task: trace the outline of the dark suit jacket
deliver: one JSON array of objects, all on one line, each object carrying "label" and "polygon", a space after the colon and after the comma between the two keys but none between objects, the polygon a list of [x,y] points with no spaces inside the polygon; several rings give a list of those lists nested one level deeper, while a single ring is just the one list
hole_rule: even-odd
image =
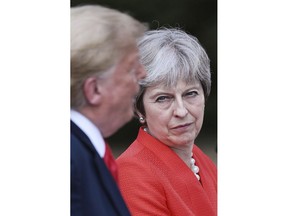
[{"label": "dark suit jacket", "polygon": [[76,124],[71,121],[71,171],[71,216],[111,216],[115,215],[120,216],[128,216],[130,214],[124,202],[117,185],[105,164],[103,160],[100,156],[87,136]]}]

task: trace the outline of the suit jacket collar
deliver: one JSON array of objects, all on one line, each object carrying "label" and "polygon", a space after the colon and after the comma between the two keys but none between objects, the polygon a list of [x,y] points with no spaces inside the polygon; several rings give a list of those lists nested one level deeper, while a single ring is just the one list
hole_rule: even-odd
[{"label": "suit jacket collar", "polygon": [[94,146],[100,156],[103,158],[105,154],[105,142],[103,138],[99,129],[93,122],[81,113],[77,111],[72,109],[70,112],[70,117],[73,122],[85,133],[91,142]]},{"label": "suit jacket collar", "polygon": [[72,121],[70,121],[71,130],[71,134],[73,134],[87,147],[94,153],[98,153],[97,152],[95,148],[90,140],[86,134]]},{"label": "suit jacket collar", "polygon": [[71,125],[71,133],[75,135],[87,148],[89,148],[93,155],[95,164],[95,172],[99,173],[99,178],[101,182],[102,186],[105,190],[115,208],[118,211],[119,215],[130,215],[128,210],[117,185],[113,177],[105,164],[103,159],[100,156],[91,142],[87,135],[72,121],[70,121]]}]

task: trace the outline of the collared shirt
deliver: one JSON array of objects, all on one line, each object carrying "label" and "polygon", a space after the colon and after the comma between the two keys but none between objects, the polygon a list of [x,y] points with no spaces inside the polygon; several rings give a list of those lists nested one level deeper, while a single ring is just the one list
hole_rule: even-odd
[{"label": "collared shirt", "polygon": [[74,110],[71,110],[70,113],[70,117],[73,122],[87,135],[90,140],[100,156],[101,157],[103,158],[105,154],[105,150],[106,146],[105,147],[105,142],[99,130],[90,120],[80,113]]}]

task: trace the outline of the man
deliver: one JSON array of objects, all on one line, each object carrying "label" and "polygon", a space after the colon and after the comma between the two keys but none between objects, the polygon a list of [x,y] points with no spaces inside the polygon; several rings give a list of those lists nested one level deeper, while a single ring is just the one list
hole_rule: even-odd
[{"label": "man", "polygon": [[133,115],[133,104],[135,96],[139,90],[138,80],[145,77],[146,73],[139,61],[137,45],[137,40],[146,30],[145,26],[128,15],[112,9],[94,5],[71,8],[71,216],[106,215],[110,216],[117,215],[130,215],[117,186],[117,168],[109,151],[109,147],[105,143],[104,139],[110,136],[131,119]]}]

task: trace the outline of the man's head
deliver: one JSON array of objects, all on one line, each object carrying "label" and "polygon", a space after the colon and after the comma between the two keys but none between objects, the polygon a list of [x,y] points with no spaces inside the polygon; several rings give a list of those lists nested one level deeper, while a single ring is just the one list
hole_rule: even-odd
[{"label": "man's head", "polygon": [[95,6],[84,6],[71,8],[71,108],[80,112],[92,121],[99,129],[104,137],[110,136],[131,119],[133,115],[133,100],[139,89],[138,80],[144,77],[146,73],[139,61],[137,45],[138,38],[142,36],[147,27],[128,15],[112,9],[93,5]]}]

